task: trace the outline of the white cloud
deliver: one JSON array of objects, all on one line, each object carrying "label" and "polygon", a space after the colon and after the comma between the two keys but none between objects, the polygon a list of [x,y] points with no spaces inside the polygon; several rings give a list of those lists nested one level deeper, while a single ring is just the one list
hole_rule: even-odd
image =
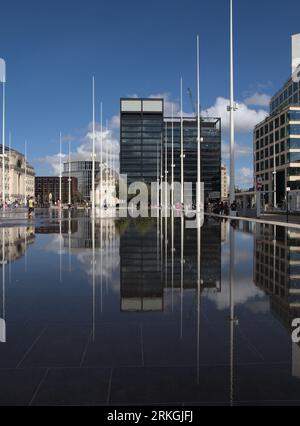
[{"label": "white cloud", "polygon": [[246,105],[249,105],[265,107],[269,106],[269,103],[271,98],[270,96],[265,94],[256,93],[251,96],[247,97],[244,101]]},{"label": "white cloud", "polygon": [[253,171],[251,168],[243,167],[237,171],[236,177],[236,181],[239,187],[249,189],[247,188],[251,188],[253,185]]},{"label": "white cloud", "polygon": [[[115,161],[116,168],[118,168],[119,156],[119,140],[114,135],[112,131],[104,129],[102,132],[103,150],[103,161],[105,162],[113,160]],[[86,133],[81,140],[81,144],[75,149],[77,150],[71,152],[71,160],[74,161],[91,159],[92,155],[92,141],[93,143],[92,123],[89,123]],[[49,165],[51,168],[54,175],[58,175],[60,167],[60,154],[55,154],[55,155],[43,157],[35,160],[37,162]],[[101,137],[100,124],[96,122],[95,142],[96,160],[99,161],[100,159]],[[62,154],[62,162],[68,161],[68,154]],[[75,140],[70,136],[68,136],[68,140]]]},{"label": "white cloud", "polygon": [[[251,109],[244,103],[240,103],[237,110],[235,114],[235,123],[236,131],[243,133],[248,132],[252,132],[256,124],[264,120],[268,114],[267,112],[261,109],[257,110]],[[229,112],[226,110],[229,104],[229,100],[222,97],[218,97],[214,105],[203,111],[203,115],[213,117],[221,117],[222,121],[222,130],[229,130]]]},{"label": "white cloud", "polygon": [[114,115],[110,121],[110,128],[114,130],[116,130],[120,128],[120,117],[119,115],[115,115],[115,117]]},{"label": "white cloud", "polygon": [[[242,158],[240,157],[252,156],[253,152],[251,147],[235,144],[235,159]],[[223,142],[222,145],[222,160],[228,160],[230,157],[230,151],[229,144]]]}]

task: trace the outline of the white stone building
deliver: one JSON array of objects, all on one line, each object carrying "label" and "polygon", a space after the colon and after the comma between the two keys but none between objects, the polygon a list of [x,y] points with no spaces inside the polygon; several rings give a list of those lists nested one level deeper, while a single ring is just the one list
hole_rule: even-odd
[{"label": "white stone building", "polygon": [[[24,204],[25,198],[34,197],[35,191],[35,171],[33,167],[26,162],[26,183],[25,180],[25,159],[24,155],[17,151],[6,147],[5,152],[5,199],[12,202],[15,201]],[[2,153],[2,147],[0,144],[0,151],[1,155],[0,160],[0,189],[1,201],[2,199],[3,160]]]}]

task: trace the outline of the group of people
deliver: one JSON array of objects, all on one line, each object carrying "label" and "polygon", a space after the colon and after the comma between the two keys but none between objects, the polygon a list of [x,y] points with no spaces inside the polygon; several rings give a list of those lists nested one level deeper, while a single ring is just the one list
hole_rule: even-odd
[{"label": "group of people", "polygon": [[236,201],[235,201],[229,206],[230,205],[226,202],[223,202],[217,203],[214,205],[212,209],[207,209],[210,210],[215,214],[221,215],[222,216],[237,215],[238,206],[237,205]]}]

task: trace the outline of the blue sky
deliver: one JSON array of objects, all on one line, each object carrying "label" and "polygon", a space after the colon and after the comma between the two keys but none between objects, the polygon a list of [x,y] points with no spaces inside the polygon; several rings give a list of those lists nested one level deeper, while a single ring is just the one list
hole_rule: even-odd
[{"label": "blue sky", "polygon": [[[28,155],[38,174],[52,174],[57,160],[59,130],[72,139],[72,146],[77,155],[84,155],[89,149],[88,126],[92,118],[91,101],[91,78],[94,73],[96,79],[97,113],[99,117],[99,102],[103,100],[105,117],[114,126],[114,140],[116,145],[118,135],[117,120],[112,118],[118,114],[120,97],[135,94],[141,96],[166,94],[168,101],[177,103],[179,95],[179,77],[183,74],[185,90],[190,87],[195,94],[195,37],[198,32],[201,39],[201,74],[202,108],[226,116],[225,107],[229,92],[228,30],[229,16],[229,0],[202,1],[196,0],[154,0],[150,2],[133,0],[95,1],[75,2],[70,0],[34,1],[12,1],[2,3],[0,19],[0,54],[7,62],[7,128],[12,130],[14,148],[24,151],[24,140],[28,139]],[[277,0],[251,1],[235,0],[235,98],[242,105],[237,121],[237,177],[242,186],[246,186],[251,179],[252,157],[252,125],[255,120],[263,117],[267,98],[279,88],[291,74],[291,34],[299,32],[300,3],[295,0],[286,0],[282,11],[282,3]],[[225,125],[223,130],[224,150],[224,163],[226,159],[227,130]],[[191,110],[189,99],[186,94],[184,108],[187,112]]]}]

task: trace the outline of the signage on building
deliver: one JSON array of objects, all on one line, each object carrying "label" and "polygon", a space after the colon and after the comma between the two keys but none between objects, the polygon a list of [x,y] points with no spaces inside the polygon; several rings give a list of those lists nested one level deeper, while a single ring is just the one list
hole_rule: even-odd
[{"label": "signage on building", "polygon": [[257,178],[257,189],[258,191],[262,189],[263,183],[262,178],[258,177],[260,178]]}]

